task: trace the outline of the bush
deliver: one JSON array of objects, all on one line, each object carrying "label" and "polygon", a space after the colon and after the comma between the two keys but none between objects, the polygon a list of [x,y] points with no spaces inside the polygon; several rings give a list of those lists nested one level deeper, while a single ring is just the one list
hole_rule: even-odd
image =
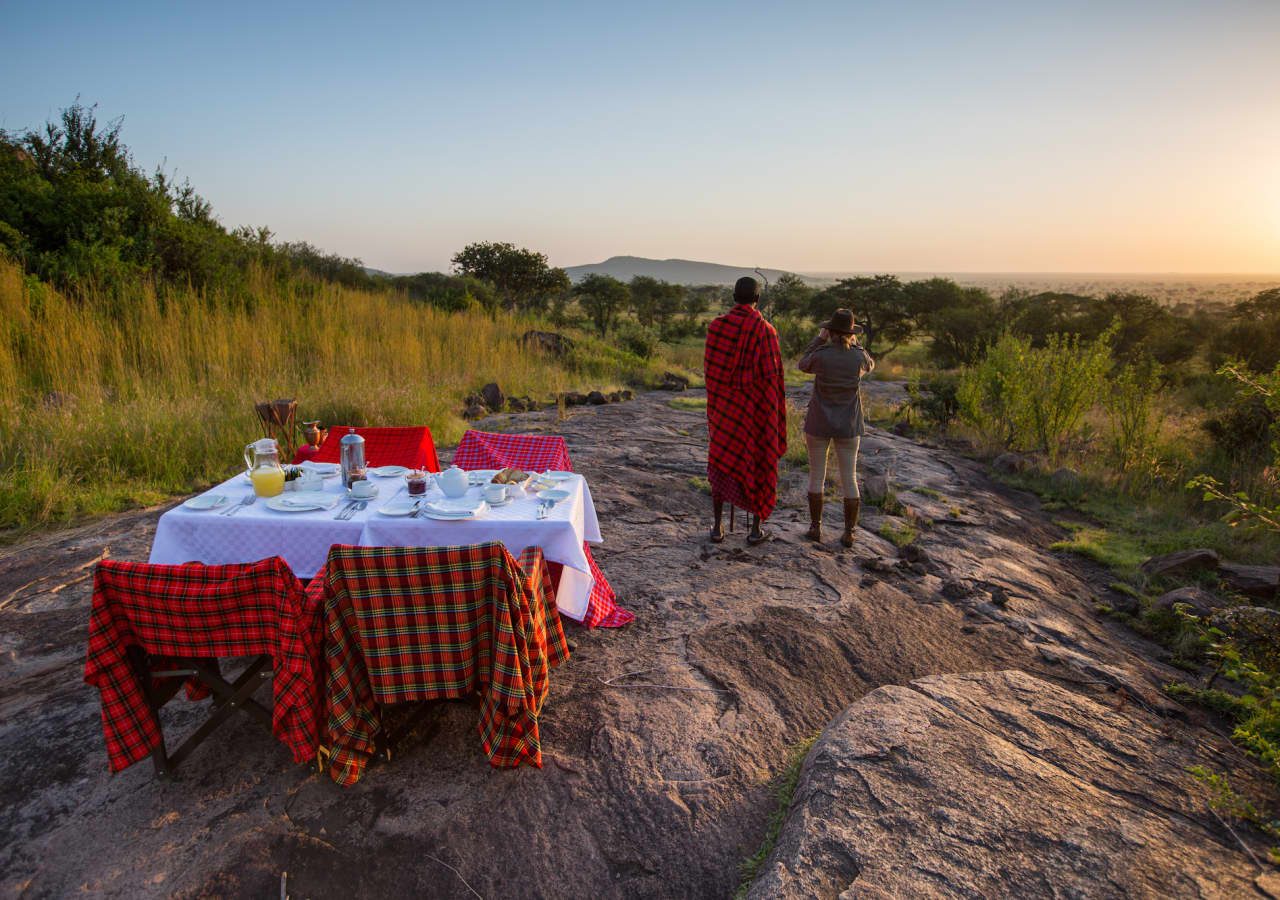
[{"label": "bush", "polygon": [[907,382],[906,389],[909,398],[902,408],[902,413],[909,417],[918,415],[926,425],[935,428],[947,428],[959,415],[960,405],[958,394],[959,378],[952,375],[940,375],[924,381],[914,380]]},{"label": "bush", "polygon": [[1149,464],[1158,429],[1154,413],[1154,402],[1160,382],[1160,369],[1152,360],[1145,360],[1138,363],[1125,366],[1110,382],[1110,389],[1104,393],[1103,402],[1110,422],[1109,449],[1114,463],[1123,474]]},{"label": "bush", "polygon": [[653,328],[631,323],[627,323],[616,330],[616,341],[622,349],[642,359],[651,359],[657,351],[659,343],[659,335]]},{"label": "bush", "polygon": [[997,445],[1024,450],[1044,450],[1055,463],[1070,440],[1078,436],[1085,413],[1098,403],[1110,365],[1110,331],[1094,341],[1083,341],[1074,335],[1050,334],[1041,348],[1033,347],[1029,339],[1006,333],[993,345],[979,364],[963,373],[956,395],[961,416]]}]

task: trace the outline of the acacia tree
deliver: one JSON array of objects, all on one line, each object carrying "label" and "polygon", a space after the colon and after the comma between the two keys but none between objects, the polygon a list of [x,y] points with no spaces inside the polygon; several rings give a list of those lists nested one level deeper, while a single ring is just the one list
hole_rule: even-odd
[{"label": "acacia tree", "polygon": [[597,274],[589,274],[572,290],[583,309],[591,319],[602,338],[616,325],[618,317],[629,302],[630,293],[627,285],[617,279],[607,275]]},{"label": "acacia tree", "polygon": [[545,254],[501,242],[475,242],[467,245],[451,259],[455,273],[473,277],[492,283],[507,310],[543,304],[550,297],[569,288],[569,279],[563,269],[550,267]]},{"label": "acacia tree", "polygon": [[819,321],[825,321],[836,308],[844,307],[852,310],[866,332],[862,342],[873,355],[886,356],[914,334],[917,324],[902,283],[893,274],[842,279],[814,296],[810,306],[813,317]]},{"label": "acacia tree", "polygon": [[637,275],[632,278],[629,288],[632,307],[640,324],[647,327],[656,326],[665,331],[674,317],[681,311],[686,291],[684,285],[674,284],[647,276]]}]

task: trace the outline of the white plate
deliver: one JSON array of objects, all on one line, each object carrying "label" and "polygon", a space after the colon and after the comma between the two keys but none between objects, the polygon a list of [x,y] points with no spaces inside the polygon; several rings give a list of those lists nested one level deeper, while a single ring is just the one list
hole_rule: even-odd
[{"label": "white plate", "polygon": [[565,471],[549,471],[541,475],[543,479],[557,482],[561,482],[573,478],[576,473]]},{"label": "white plate", "polygon": [[538,495],[540,500],[545,500],[557,503],[564,500],[568,499],[570,495],[569,491],[561,489],[551,489],[541,491]]},{"label": "white plate", "polygon": [[470,520],[476,518],[476,513],[448,514],[436,512],[424,506],[420,513],[420,517],[443,521],[459,521]]},{"label": "white plate", "polygon": [[266,500],[266,506],[273,510],[283,512],[304,512],[325,509],[331,509],[338,503],[336,495],[317,492],[295,492],[291,494],[283,494]]},{"label": "white plate", "polygon": [[222,506],[226,504],[228,500],[228,496],[221,494],[202,494],[187,500],[182,505],[187,508],[200,511],[214,509]]},{"label": "white plate", "polygon": [[489,482],[501,470],[489,469],[482,469],[478,470],[468,470],[468,482],[472,485],[477,485]]},{"label": "white plate", "polygon": [[407,467],[396,465],[389,465],[385,466],[373,467],[368,470],[369,474],[382,478],[399,477],[406,475],[409,470]]},{"label": "white plate", "polygon": [[412,514],[415,510],[419,502],[419,498],[410,498],[395,500],[390,502],[381,507],[377,510],[380,514],[390,516],[407,516]]},{"label": "white plate", "polygon": [[486,504],[482,498],[465,496],[458,498],[439,498],[429,501],[427,506],[441,513],[475,513]]},{"label": "white plate", "polygon": [[301,468],[319,473],[325,478],[334,477],[341,473],[340,465],[336,463],[319,463],[306,461],[300,464]]}]

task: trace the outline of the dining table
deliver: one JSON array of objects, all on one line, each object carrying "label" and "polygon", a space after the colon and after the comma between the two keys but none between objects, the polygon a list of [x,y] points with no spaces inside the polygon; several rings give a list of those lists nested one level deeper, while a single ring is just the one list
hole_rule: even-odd
[{"label": "dining table", "polygon": [[[319,491],[332,497],[333,506],[313,509],[290,509],[257,496],[246,474],[240,473],[165,512],[159,519],[149,559],[154,564],[197,562],[211,565],[251,562],[280,555],[298,577],[308,580],[323,568],[332,544],[374,547],[426,547],[471,545],[500,540],[514,556],[531,545],[541,548],[546,559],[564,566],[556,593],[558,611],[580,622],[585,617],[594,580],[583,542],[602,543],[599,523],[587,481],[580,473],[555,472],[544,482],[567,495],[553,504],[532,488],[516,487],[505,505],[485,505],[474,517],[446,519],[403,513],[409,498],[404,476],[372,477],[378,494],[363,504],[353,501],[340,476],[325,477]],[[490,472],[471,472],[466,497],[480,500]],[[431,480],[422,498],[423,506],[444,500],[442,489]],[[303,463],[302,468],[326,474],[333,470],[321,464]],[[545,515],[540,515],[539,504],[546,505]]]}]

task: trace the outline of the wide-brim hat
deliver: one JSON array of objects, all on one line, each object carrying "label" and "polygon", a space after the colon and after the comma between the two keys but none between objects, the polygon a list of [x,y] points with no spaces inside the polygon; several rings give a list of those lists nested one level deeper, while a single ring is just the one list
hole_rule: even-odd
[{"label": "wide-brim hat", "polygon": [[865,328],[855,323],[852,310],[841,308],[835,311],[824,327],[829,333],[847,335],[859,335],[865,333]]}]

